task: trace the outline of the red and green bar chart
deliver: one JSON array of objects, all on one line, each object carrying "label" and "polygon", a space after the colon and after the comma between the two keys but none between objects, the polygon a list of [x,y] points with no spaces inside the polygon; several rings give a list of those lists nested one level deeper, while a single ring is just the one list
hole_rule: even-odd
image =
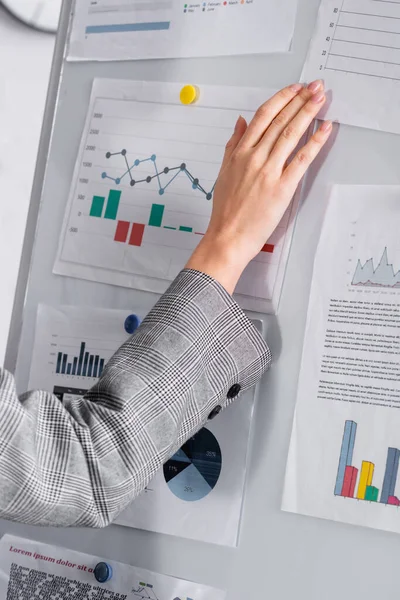
[{"label": "red and green bar chart", "polygon": [[[110,189],[106,200],[105,196],[94,195],[92,199],[89,215],[90,217],[106,219],[116,221],[116,227],[114,237],[114,241],[120,243],[127,243],[132,246],[140,247],[142,245],[144,233],[146,227],[159,228],[203,236],[204,232],[195,231],[192,226],[186,225],[171,226],[163,224],[166,206],[162,204],[155,203],[151,204],[149,217],[147,223],[140,223],[121,220],[117,220],[119,206],[122,194],[121,190]],[[262,247],[262,252],[273,253],[275,248],[273,244],[267,244]]]},{"label": "red and green bar chart", "polygon": [[368,460],[362,460],[360,466],[354,466],[352,463],[357,430],[357,422],[350,420],[346,420],[345,422],[339,459],[334,495],[337,496],[371,502],[378,502],[387,505],[400,506],[400,500],[395,494],[399,466],[400,454],[400,450],[393,447],[388,447],[384,478],[381,489],[374,485],[374,478],[375,464]]}]

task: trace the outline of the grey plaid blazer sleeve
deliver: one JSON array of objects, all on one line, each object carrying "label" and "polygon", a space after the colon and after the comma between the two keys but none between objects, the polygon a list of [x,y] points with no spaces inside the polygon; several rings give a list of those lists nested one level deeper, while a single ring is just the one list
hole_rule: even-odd
[{"label": "grey plaid blazer sleeve", "polygon": [[206,423],[209,415],[218,406],[225,407],[231,402],[229,390],[238,383],[243,391],[256,384],[270,363],[270,352],[262,338],[237,304],[221,285],[205,274],[184,269],[149,314],[135,334],[113,356],[99,381],[84,397],[63,404],[52,394],[39,391],[29,392],[17,398],[13,376],[0,368],[0,517],[32,524],[99,527],[108,525],[144,488],[160,467],[183,443]]}]

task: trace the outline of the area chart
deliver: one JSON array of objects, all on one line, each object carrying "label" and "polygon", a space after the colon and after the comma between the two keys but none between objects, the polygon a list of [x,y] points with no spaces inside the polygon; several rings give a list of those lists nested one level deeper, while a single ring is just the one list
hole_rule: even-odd
[{"label": "area chart", "polygon": [[385,248],[381,258],[377,266],[375,268],[373,258],[368,259],[363,265],[359,259],[357,265],[352,282],[353,286],[371,287],[390,288],[400,288],[400,269],[396,271],[391,263],[389,263],[387,247]]}]

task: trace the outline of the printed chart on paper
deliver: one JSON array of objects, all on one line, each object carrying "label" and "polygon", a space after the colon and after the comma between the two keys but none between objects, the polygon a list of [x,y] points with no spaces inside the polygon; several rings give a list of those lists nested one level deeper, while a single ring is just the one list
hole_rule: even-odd
[{"label": "printed chart on paper", "polygon": [[[183,267],[206,232],[211,212],[215,185],[227,141],[230,137],[239,114],[237,110],[204,106],[186,107],[178,104],[95,97],[92,100],[76,168],[69,205],[67,209],[55,272],[123,286],[131,286],[162,293]],[[244,307],[262,310],[279,296],[296,207],[294,202],[285,215],[279,227],[244,273],[236,289]],[[254,112],[241,111],[250,120]]]},{"label": "printed chart on paper", "polygon": [[295,416],[287,469],[283,508],[291,511],[400,533],[400,483],[399,479],[400,441],[400,242],[398,231],[400,212],[400,186],[334,186],[329,202],[315,261]]},{"label": "printed chart on paper", "polygon": [[83,395],[100,377],[106,364],[119,347],[133,334],[138,324],[139,316],[128,310],[111,310],[88,307],[61,306],[56,308],[39,304],[36,325],[36,331],[29,382],[29,389],[43,389],[54,393],[62,401]]},{"label": "printed chart on paper", "polygon": [[[334,495],[368,502],[378,502],[382,504],[399,507],[400,501],[396,493],[400,453],[399,448],[387,447],[386,464],[383,480],[375,481],[374,474],[376,464],[370,460],[363,460],[356,466],[352,463],[358,423],[352,420],[345,421],[338,464],[338,470],[335,484]],[[364,448],[364,452],[371,454],[371,449]],[[383,464],[377,466],[382,473]]]},{"label": "printed chart on paper", "polygon": [[[241,401],[229,407],[220,418],[210,423],[191,438],[168,460],[152,480],[147,488],[118,518],[118,524],[235,547],[238,538],[244,494],[248,450],[255,395],[253,388],[241,397]],[[144,316],[145,310],[131,311],[72,306],[53,307],[39,304],[28,389],[39,389],[52,392],[65,404],[84,395],[97,381],[110,358],[136,329],[138,318]],[[209,523],[205,529],[204,522]]]},{"label": "printed chart on paper", "polygon": [[69,58],[75,60],[119,60],[248,54],[272,52],[285,52],[290,49],[295,21],[297,0],[287,0],[278,4],[272,0],[220,0],[191,2],[186,0],[101,0],[79,0],[75,7],[69,50]]},{"label": "printed chart on paper", "polygon": [[323,77],[327,89],[332,91],[326,117],[336,119],[344,123],[400,133],[400,115],[398,109],[400,98],[400,3],[396,1],[382,0],[322,0],[317,27],[311,43],[308,57],[303,72],[303,78],[308,81],[318,77]]},{"label": "printed chart on paper", "polygon": [[236,403],[226,409],[219,419],[209,424],[186,442],[182,447],[164,466],[153,479],[146,490],[120,515],[116,522],[121,525],[183,537],[226,546],[236,546],[238,542],[245,489],[249,441],[254,402],[254,390],[250,390]]}]

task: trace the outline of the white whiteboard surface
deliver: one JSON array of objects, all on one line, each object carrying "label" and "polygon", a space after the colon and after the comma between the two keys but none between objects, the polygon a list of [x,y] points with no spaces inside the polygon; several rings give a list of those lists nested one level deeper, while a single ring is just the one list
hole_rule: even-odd
[{"label": "white whiteboard surface", "polygon": [[[11,17],[2,8],[0,24],[0,52],[2,57],[11,56],[10,60],[1,59],[0,128],[0,186],[2,197],[0,204],[0,255],[4,261],[1,273],[2,277],[0,305],[0,363],[3,364],[13,306],[13,301],[18,275],[18,270],[33,178],[48,81],[55,37],[31,30]],[[30,110],[26,105],[26,92],[29,88]]]},{"label": "white whiteboard surface", "polygon": [[[298,220],[278,317],[267,317],[267,336],[274,358],[274,365],[263,383],[256,412],[241,535],[238,550],[230,549],[114,526],[107,530],[75,530],[43,529],[2,522],[0,531],[38,539],[90,553],[93,549],[107,557],[157,571],[228,589],[228,600],[255,598],[330,600],[357,598],[373,600],[377,597],[398,597],[397,565],[400,548],[400,536],[283,513],[280,508],[285,466],[294,407],[313,257],[318,236],[327,186],[330,182],[368,184],[400,184],[400,137],[367,130],[342,127],[333,141],[333,147],[328,157],[313,168],[306,182],[309,192]],[[55,276],[51,274],[66,199],[93,76],[214,83],[218,84],[275,87],[298,80],[317,11],[317,0],[300,0],[293,55],[108,64],[67,64],[64,69],[42,200],[41,214],[27,298],[19,375],[20,390],[25,386],[32,342],[35,310],[38,302],[88,304],[93,301],[93,284]],[[96,285],[96,304],[124,308],[139,300],[141,304],[154,301],[154,296],[120,288],[111,295],[108,286]],[[44,137],[31,213],[40,198],[40,175],[46,162],[46,141]],[[8,364],[12,367],[16,344],[15,336],[8,349]],[[14,337],[21,314],[15,311],[13,327]],[[52,84],[53,93],[59,74],[55,71]],[[48,134],[52,123],[48,115]]]}]

